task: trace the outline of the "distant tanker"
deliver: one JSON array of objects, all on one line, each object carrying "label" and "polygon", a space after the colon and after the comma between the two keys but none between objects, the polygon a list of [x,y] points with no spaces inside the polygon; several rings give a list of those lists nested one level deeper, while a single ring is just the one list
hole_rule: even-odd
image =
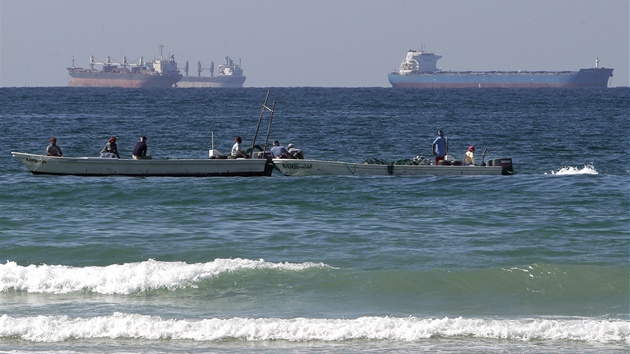
[{"label": "distant tanker", "polygon": [[[210,68],[205,69],[201,67],[201,62],[198,62],[197,69],[198,76],[188,76],[189,66],[187,61],[184,69],[185,75],[177,84],[177,87],[184,88],[205,88],[209,87],[216,88],[242,88],[246,78],[243,74],[240,64],[236,65],[228,55],[225,59],[227,63],[219,65],[218,70],[218,75],[214,76],[214,62],[211,62]],[[210,72],[210,76],[201,76],[203,70],[207,70]]]},{"label": "distant tanker", "polygon": [[548,88],[576,88],[597,87],[606,88],[612,75],[613,69],[600,67],[597,59],[595,68],[580,69],[579,71],[444,71],[437,69],[437,62],[442,56],[436,55],[432,52],[409,50],[398,70],[388,74],[388,80],[393,87],[410,88]]},{"label": "distant tanker", "polygon": [[[69,86],[78,87],[111,87],[134,88],[168,88],[172,87],[183,77],[178,69],[173,55],[167,60],[164,59],[162,53],[163,46],[160,44],[160,59],[155,59],[150,63],[145,64],[142,56],[138,63],[128,63],[126,57],[123,57],[123,63],[113,63],[108,55],[105,62],[97,62],[92,55],[90,58],[90,69],[72,67],[67,69],[71,78],[69,82]],[[94,68],[95,64],[103,66],[100,70]]]}]

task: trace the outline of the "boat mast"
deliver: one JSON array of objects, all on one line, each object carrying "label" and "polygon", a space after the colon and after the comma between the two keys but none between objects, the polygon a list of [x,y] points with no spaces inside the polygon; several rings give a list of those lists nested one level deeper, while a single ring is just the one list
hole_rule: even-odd
[{"label": "boat mast", "polygon": [[253,151],[259,131],[264,115],[267,110],[271,112],[267,134],[266,140],[263,148],[263,152],[267,151],[266,150],[268,140],[271,126],[271,121],[272,121],[276,103],[274,100],[271,108],[267,105],[270,92],[270,87],[267,91],[265,100],[263,104],[259,120],[254,137],[252,143],[252,147],[249,155],[250,159],[253,155]]}]

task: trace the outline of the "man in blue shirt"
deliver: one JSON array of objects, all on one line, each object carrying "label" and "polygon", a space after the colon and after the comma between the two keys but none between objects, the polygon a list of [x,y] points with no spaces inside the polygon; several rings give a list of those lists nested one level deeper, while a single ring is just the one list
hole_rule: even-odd
[{"label": "man in blue shirt", "polygon": [[444,132],[440,129],[438,132],[438,137],[434,141],[432,145],[433,154],[435,158],[435,165],[438,165],[439,161],[444,160],[446,155],[448,151],[448,144],[447,140],[444,136]]},{"label": "man in blue shirt", "polygon": [[273,158],[293,158],[293,157],[285,147],[281,146],[280,145],[279,141],[273,141],[273,146],[270,150],[271,154],[272,154]]}]

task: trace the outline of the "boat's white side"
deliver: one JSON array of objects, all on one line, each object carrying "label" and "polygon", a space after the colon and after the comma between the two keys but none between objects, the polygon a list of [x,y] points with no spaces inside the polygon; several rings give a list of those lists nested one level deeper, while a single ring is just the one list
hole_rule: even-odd
[{"label": "boat's white side", "polygon": [[395,165],[391,164],[387,165],[377,164],[350,163],[337,161],[328,161],[305,159],[274,159],[274,167],[286,176],[321,176],[344,175],[365,175],[384,176],[388,175],[403,176],[419,176],[423,175],[444,176],[469,175],[499,175],[503,174],[503,166],[453,166],[419,165]]},{"label": "boat's white side", "polygon": [[28,170],[34,174],[68,175],[89,176],[109,176],[113,175],[130,176],[208,177],[213,176],[271,176],[272,168],[266,159],[151,159],[143,160],[90,157],[55,157],[16,152],[12,152],[13,156],[19,160]]}]

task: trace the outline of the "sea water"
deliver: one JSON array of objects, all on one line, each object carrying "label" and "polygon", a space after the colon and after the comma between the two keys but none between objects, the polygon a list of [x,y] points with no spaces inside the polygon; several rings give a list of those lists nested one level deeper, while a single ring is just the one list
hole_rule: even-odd
[{"label": "sea water", "polygon": [[[4,137],[0,157],[0,352],[124,353],[147,352],[416,352],[627,353],[630,348],[630,197],[630,89],[559,89],[409,90],[385,88],[304,88],[271,88],[268,105],[276,104],[272,123],[268,111],[259,125],[266,88],[145,90],[63,88],[0,88],[0,123]],[[65,156],[96,156],[111,135],[117,136],[121,155],[128,159],[139,137],[146,134],[152,158],[205,158],[212,147],[226,154],[238,134],[247,146],[276,140],[302,148],[307,158],[360,162],[371,157],[391,161],[422,156],[432,158],[431,145],[439,128],[448,136],[449,153],[460,160],[470,144],[476,146],[476,161],[512,157],[514,176],[402,177],[382,176],[284,177],[276,171],[271,177],[233,178],[160,178],[33,176],[9,152],[44,153],[50,137],[55,136]]]}]

